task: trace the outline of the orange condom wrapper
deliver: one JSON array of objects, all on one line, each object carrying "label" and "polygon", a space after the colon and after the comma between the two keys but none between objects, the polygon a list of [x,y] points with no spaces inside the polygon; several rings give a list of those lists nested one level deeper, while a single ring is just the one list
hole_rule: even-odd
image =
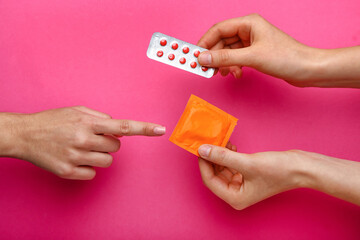
[{"label": "orange condom wrapper", "polygon": [[192,94],[189,100],[184,111],[177,124],[169,140],[180,147],[198,156],[198,148],[203,144],[210,144],[225,147],[237,123],[238,119],[200,98]]}]

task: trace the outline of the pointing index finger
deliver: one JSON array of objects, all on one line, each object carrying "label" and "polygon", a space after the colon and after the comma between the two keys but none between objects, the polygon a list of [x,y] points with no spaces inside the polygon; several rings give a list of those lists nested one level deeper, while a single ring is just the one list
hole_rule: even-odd
[{"label": "pointing index finger", "polygon": [[94,130],[96,134],[108,134],[120,136],[131,136],[135,135],[152,136],[159,136],[164,135],[166,131],[165,127],[158,124],[130,120],[108,119],[104,119],[97,121],[94,125]]}]

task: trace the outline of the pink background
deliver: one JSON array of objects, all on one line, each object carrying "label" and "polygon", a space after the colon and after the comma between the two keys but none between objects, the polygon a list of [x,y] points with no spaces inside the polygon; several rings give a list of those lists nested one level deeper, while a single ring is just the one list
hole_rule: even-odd
[{"label": "pink background", "polygon": [[55,239],[142,239],[146,238],[193,239],[358,239],[360,234],[360,209],[356,206],[311,190],[300,189],[278,195],[242,211],[236,211],[212,194],[202,183],[196,157],[171,143],[168,139],[191,93],[199,96],[240,119],[231,140],[243,152],[297,149],[317,152],[345,159],[360,160],[360,91],[351,89],[301,89],[247,68],[241,81],[231,77],[206,79],[148,59],[145,54],[152,33],[158,31],[194,43],[215,23],[225,19],[258,12],[281,29],[300,41],[314,47],[331,48],[359,45],[360,39],[360,4],[359,0],[327,1],[323,0],[281,1],[116,1],[32,0],[0,1],[0,111],[31,112],[67,106],[84,105],[110,114],[114,117],[157,122],[167,126],[168,132],[163,138],[130,137],[122,139],[122,149],[116,154],[114,164],[109,169],[98,169],[96,178],[91,181],[75,181],[63,180],[26,162],[13,159],[0,159],[0,238]]}]

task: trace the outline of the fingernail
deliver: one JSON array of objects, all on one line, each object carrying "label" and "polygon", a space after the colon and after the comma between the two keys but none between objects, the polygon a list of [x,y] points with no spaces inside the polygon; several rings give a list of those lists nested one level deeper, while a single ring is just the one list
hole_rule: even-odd
[{"label": "fingernail", "polygon": [[210,153],[211,149],[211,147],[207,145],[203,145],[199,147],[198,151],[200,155],[200,156],[204,157],[208,157]]},{"label": "fingernail", "polygon": [[165,134],[166,130],[166,128],[164,127],[155,127],[154,129],[154,133],[160,135],[161,135]]},{"label": "fingernail", "polygon": [[236,77],[236,73],[234,72],[232,72],[232,74],[234,77],[235,79]]},{"label": "fingernail", "polygon": [[200,65],[210,65],[212,61],[212,57],[210,53],[208,52],[205,52],[201,53],[198,59],[200,61],[198,62],[202,64]]}]

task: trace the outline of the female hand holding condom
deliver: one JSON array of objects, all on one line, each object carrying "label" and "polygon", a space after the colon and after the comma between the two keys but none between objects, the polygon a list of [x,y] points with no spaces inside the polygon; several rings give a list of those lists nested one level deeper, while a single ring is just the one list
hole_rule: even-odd
[{"label": "female hand holding condom", "polygon": [[203,181],[208,188],[216,195],[228,203],[234,208],[240,210],[279,193],[296,188],[311,188],[328,194],[341,199],[360,205],[360,162],[346,160],[334,158],[314,153],[297,150],[293,150],[281,152],[263,152],[251,154],[237,153],[236,147],[229,142],[226,148],[210,145],[202,145],[199,149],[199,167]]}]

